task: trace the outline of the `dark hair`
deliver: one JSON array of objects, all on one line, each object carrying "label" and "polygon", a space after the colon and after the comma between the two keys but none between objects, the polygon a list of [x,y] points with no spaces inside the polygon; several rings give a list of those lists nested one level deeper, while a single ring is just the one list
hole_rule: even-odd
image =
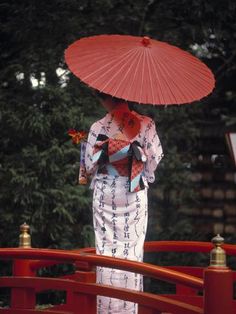
[{"label": "dark hair", "polygon": [[104,100],[108,98],[112,98],[112,100],[113,102],[118,104],[119,103],[124,102],[124,100],[116,97],[114,97],[108,94],[94,90],[94,92],[95,96],[96,96],[101,99]]}]

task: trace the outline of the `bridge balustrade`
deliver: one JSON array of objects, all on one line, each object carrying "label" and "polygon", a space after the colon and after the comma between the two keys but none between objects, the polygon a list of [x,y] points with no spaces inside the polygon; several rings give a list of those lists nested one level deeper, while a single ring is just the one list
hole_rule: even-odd
[{"label": "bridge balustrade", "polygon": [[[232,314],[236,312],[236,302],[233,298],[233,284],[236,280],[236,274],[226,266],[225,255],[236,255],[236,246],[225,244],[218,235],[212,243],[189,241],[157,241],[145,243],[145,252],[198,252],[211,254],[210,266],[205,268],[181,266],[175,266],[163,267],[150,264],[103,256],[99,256],[95,254],[94,248],[89,248],[69,251],[61,250],[34,249],[30,247],[27,233],[24,234],[27,245],[21,244],[21,248],[0,248],[0,260],[12,261],[12,276],[1,276],[0,281],[0,288],[11,288],[10,307],[0,308],[0,313],[11,314],[96,314],[96,296],[100,295],[122,299],[139,304],[139,314],[162,314],[166,313],[177,314],[192,314],[196,313],[207,314]],[[176,288],[176,294],[168,295],[160,295],[95,284],[95,272],[96,266],[110,267],[135,272],[153,278],[174,284]],[[62,291],[66,292],[66,298],[65,303],[41,309],[36,307],[36,298],[37,294],[47,290]],[[54,278],[38,277],[37,274],[40,269],[66,263],[74,265],[75,269],[74,274]]]}]

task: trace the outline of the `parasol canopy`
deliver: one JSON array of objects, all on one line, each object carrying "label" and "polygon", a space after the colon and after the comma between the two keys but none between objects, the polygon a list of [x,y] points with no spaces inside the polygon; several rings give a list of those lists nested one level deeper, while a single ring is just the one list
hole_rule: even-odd
[{"label": "parasol canopy", "polygon": [[209,68],[197,58],[185,51],[177,47],[170,44],[145,37],[140,37],[125,35],[97,35],[99,36],[86,37],[76,41],[65,50],[65,60],[70,70],[85,83],[91,87],[107,94],[129,101],[145,104],[161,105],[178,104],[184,104],[199,100],[211,93],[215,85],[215,81],[214,76]]}]

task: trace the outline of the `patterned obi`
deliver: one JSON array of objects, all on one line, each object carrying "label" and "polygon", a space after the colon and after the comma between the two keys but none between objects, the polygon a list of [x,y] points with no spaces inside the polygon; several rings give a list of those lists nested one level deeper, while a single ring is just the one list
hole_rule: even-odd
[{"label": "patterned obi", "polygon": [[108,174],[115,176],[123,176],[129,178],[129,192],[136,192],[144,188],[144,183],[142,178],[142,174],[144,169],[144,162],[146,161],[146,157],[140,144],[138,141],[131,142],[124,140],[109,138],[105,135],[99,134],[94,148],[93,158],[93,162],[98,164],[98,173]]}]

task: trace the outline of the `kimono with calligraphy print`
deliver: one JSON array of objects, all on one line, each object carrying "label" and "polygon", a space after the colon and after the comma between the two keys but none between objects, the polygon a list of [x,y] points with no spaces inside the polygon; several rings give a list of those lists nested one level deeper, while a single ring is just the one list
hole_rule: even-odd
[{"label": "kimono with calligraphy print", "polygon": [[[145,187],[137,192],[129,192],[129,178],[125,176],[116,176],[109,174],[99,173],[97,164],[93,159],[94,149],[99,134],[111,137],[119,131],[116,124],[112,120],[110,112],[102,119],[96,122],[91,126],[86,149],[85,158],[86,171],[92,177],[91,188],[94,190],[93,195],[93,220],[95,235],[96,254],[104,255],[141,262],[143,259],[143,247],[147,228],[148,210],[147,192],[148,184],[154,182],[155,178],[154,172],[163,155],[160,141],[155,128],[155,122],[150,118],[133,112],[141,120],[140,131],[132,141],[136,141],[141,144],[142,149],[146,156],[146,160],[143,166],[142,179]],[[142,291],[142,276],[131,272],[102,267],[97,267],[97,283]],[[137,304],[130,302],[107,297],[97,296],[97,314],[137,314]]]}]

